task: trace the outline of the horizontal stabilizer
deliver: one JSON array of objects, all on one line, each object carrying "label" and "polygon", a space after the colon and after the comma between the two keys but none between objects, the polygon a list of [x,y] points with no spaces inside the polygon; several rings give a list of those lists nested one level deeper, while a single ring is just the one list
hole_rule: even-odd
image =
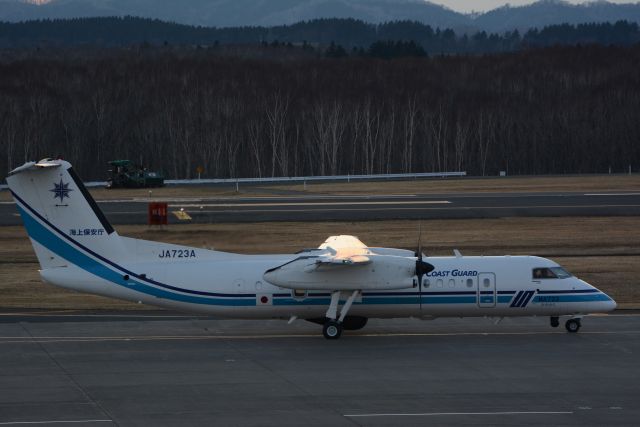
[{"label": "horizontal stabilizer", "polygon": [[31,161],[24,164],[12,170],[9,174],[9,176],[22,172],[29,170],[34,170],[61,167],[61,162],[49,159],[44,159],[37,162]]}]

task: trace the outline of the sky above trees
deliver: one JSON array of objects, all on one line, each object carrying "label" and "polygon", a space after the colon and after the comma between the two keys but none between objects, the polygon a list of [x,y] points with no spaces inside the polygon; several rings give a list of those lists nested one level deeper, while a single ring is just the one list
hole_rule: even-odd
[{"label": "sky above trees", "polygon": [[[533,3],[537,0],[469,0],[427,0],[437,4],[441,4],[460,12],[483,12],[500,7],[508,3],[512,6],[521,6]],[[635,3],[634,1],[626,0],[607,0],[608,2],[621,4],[626,3]],[[588,2],[584,0],[568,0],[569,3],[578,4]]]}]

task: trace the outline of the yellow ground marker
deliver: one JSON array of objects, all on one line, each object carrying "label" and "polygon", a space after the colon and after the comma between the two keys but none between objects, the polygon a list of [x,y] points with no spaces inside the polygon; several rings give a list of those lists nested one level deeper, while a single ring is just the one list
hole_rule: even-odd
[{"label": "yellow ground marker", "polygon": [[190,220],[192,219],[190,215],[185,211],[182,209],[179,210],[171,212],[180,220]]}]

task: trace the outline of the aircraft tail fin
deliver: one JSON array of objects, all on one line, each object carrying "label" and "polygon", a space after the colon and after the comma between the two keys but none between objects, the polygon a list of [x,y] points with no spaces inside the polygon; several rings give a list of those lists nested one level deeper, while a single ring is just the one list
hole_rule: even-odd
[{"label": "aircraft tail fin", "polygon": [[42,269],[65,266],[69,263],[76,264],[81,260],[73,258],[77,248],[86,254],[114,259],[122,257],[124,253],[123,243],[69,163],[63,160],[44,159],[38,162],[29,162],[11,171],[7,179],[10,190],[18,208]]}]

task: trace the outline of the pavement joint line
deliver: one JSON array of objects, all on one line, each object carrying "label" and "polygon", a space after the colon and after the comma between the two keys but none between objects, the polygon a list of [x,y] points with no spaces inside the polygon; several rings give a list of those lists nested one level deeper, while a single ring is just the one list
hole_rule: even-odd
[{"label": "pavement joint line", "polygon": [[0,422],[0,425],[27,425],[50,424],[60,424],[83,423],[106,423],[104,422],[114,423],[114,421],[109,419],[90,419],[86,420],[52,420],[30,421],[22,421],[4,422]]},{"label": "pavement joint line", "polygon": [[[32,341],[38,345],[40,349],[66,378],[86,400],[90,404],[99,411],[101,416],[109,417],[110,422],[117,425],[113,418],[103,406],[86,391],[83,387],[73,376],[53,355],[45,346],[46,341]],[[30,337],[34,337],[30,330],[22,322],[20,325],[23,331]]]},{"label": "pavement joint line", "polygon": [[345,414],[344,417],[402,417],[409,416],[407,417],[422,416],[458,416],[481,415],[561,415],[574,414],[573,411],[501,411],[497,412],[444,412],[422,413],[383,413],[361,414]]}]

